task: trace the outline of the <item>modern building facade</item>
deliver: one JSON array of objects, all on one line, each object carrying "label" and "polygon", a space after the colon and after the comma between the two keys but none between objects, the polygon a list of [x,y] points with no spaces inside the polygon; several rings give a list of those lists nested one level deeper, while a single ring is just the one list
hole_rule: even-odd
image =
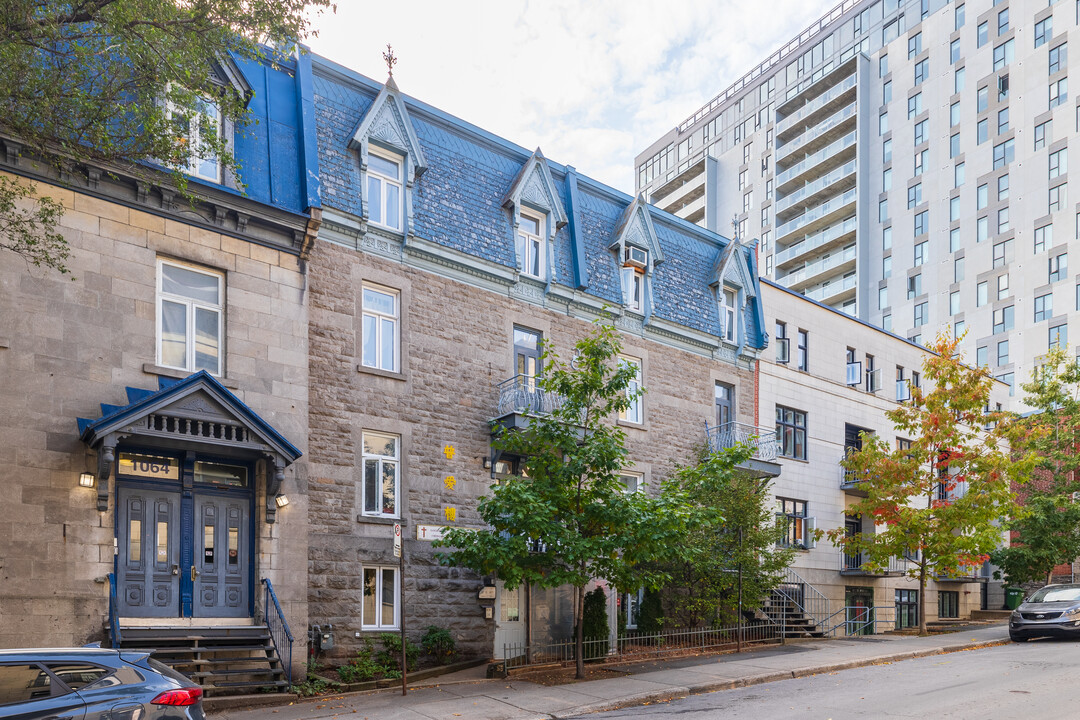
[{"label": "modern building facade", "polygon": [[[919,597],[917,581],[905,575],[911,566],[908,558],[895,558],[886,569],[869,572],[859,554],[845,553],[826,539],[815,541],[812,532],[844,529],[847,534],[875,533],[875,523],[848,511],[852,502],[866,495],[839,464],[848,451],[861,446],[860,433],[870,431],[896,447],[906,439],[893,428],[885,413],[910,397],[910,385],[918,385],[927,349],[764,279],[761,284],[767,323],[772,327],[773,342],[760,359],[760,414],[775,414],[781,471],[770,486],[780,518],[788,529],[786,543],[799,549],[783,587],[804,601],[804,607],[828,632],[867,631],[858,621],[859,608],[878,607],[874,631],[917,624],[917,605],[926,602],[927,620],[968,617],[971,610],[1000,608],[1004,600],[1000,582],[993,581],[987,566],[967,577],[930,580],[924,598]],[[991,395],[992,408],[1008,402],[1008,385],[995,380]]]},{"label": "modern building facade", "polygon": [[[431,624],[449,629],[465,655],[502,658],[504,643],[562,641],[572,636],[571,593],[505,587],[496,579],[438,565],[431,542],[445,526],[478,527],[477,501],[501,474],[515,472],[517,460],[492,450],[493,427],[518,428],[555,402],[537,386],[544,347],[566,358],[594,320],[610,315],[623,336],[623,361],[637,366],[645,397],[616,421],[626,431],[631,463],[624,470],[628,489],[654,485],[710,438],[730,444],[736,437],[771,436],[772,424],[757,432],[755,362],[764,345],[764,325],[753,250],[686,222],[456,118],[401,93],[392,78],[384,85],[315,57],[314,80],[324,204],[323,221],[310,264],[310,613],[312,622],[335,628],[335,654],[350,655],[361,641],[405,624],[413,633]],[[771,443],[763,442],[750,470],[775,475]],[[403,526],[404,562],[393,555],[393,525]],[[609,587],[610,617],[614,623],[616,597]]]},{"label": "modern building facade", "polygon": [[266,582],[273,585],[286,622],[301,631],[293,649],[298,663],[307,655],[302,630],[307,623],[307,567],[308,299],[304,262],[317,222],[319,206],[309,61],[303,57],[264,63],[223,60],[222,91],[246,93],[257,124],[243,133],[220,127],[243,169],[243,193],[212,157],[188,169],[191,200],[180,197],[164,172],[155,184],[113,168],[88,168],[83,176],[59,178],[11,138],[1,138],[0,171],[28,178],[65,206],[60,228],[71,249],[71,277],[33,269],[12,253],[0,255],[0,397],[3,403],[0,461],[10,479],[0,533],[0,647],[75,646],[97,640],[116,642],[137,627],[170,628],[181,634],[203,626],[251,626],[266,616]]},{"label": "modern building facade", "polygon": [[1077,102],[1068,92],[1068,39],[1080,12],[1073,4],[1056,2],[901,0],[847,1],[837,7],[636,157],[637,187],[653,204],[714,230],[735,216],[742,237],[758,237],[764,277],[919,343],[947,326],[965,335],[964,353],[1015,389],[1029,377],[1050,345],[1065,345],[1078,308],[1076,275],[1068,272],[1069,245],[1077,238],[1077,204],[1068,196],[1067,147],[1078,131]]}]

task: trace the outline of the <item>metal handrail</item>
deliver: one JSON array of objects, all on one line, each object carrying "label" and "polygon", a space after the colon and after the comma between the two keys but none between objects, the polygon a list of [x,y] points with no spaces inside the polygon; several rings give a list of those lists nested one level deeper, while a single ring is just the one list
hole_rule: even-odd
[{"label": "metal handrail", "polygon": [[[790,601],[801,611],[803,615],[812,620],[819,628],[828,616],[831,603],[828,597],[807,581],[790,567],[785,569],[783,582],[775,589]],[[791,597],[789,593],[782,591],[783,586],[800,585],[803,591],[803,596],[800,603],[797,598]]]},{"label": "metal handrail", "polygon": [[813,207],[794,219],[782,224],[776,229],[777,237],[784,237],[798,231],[807,225],[820,219],[856,201],[858,188],[851,188],[843,193],[832,197],[824,203]]},{"label": "metal handrail", "polygon": [[119,648],[122,640],[119,619],[119,607],[117,592],[117,582],[115,573],[109,573],[107,576],[109,584],[109,615],[110,643],[112,648]]},{"label": "metal handrail", "polygon": [[737,444],[744,444],[754,449],[753,458],[765,461],[772,461],[777,458],[779,445],[776,440],[776,431],[774,427],[758,427],[744,423],[731,422],[716,426],[710,426],[706,423],[706,438],[710,451],[715,452],[733,447]]},{"label": "metal handrail", "polygon": [[[292,683],[292,650],[294,639],[271,582],[268,578],[263,578],[262,581],[265,587],[264,598],[264,618],[279,658],[285,671],[286,679],[290,687]],[[270,610],[272,605],[276,613],[271,614]]]},{"label": "metal handrail", "polygon": [[856,103],[852,102],[823,121],[811,127],[790,141],[777,146],[776,154],[777,162],[787,160],[793,153],[819,137],[855,116]]},{"label": "metal handrail", "polygon": [[794,113],[779,120],[776,124],[776,134],[781,134],[790,128],[793,124],[814,113],[841,95],[855,87],[858,75],[852,74],[851,76],[837,84],[809,102]]},{"label": "metal handrail", "polygon": [[[891,606],[886,605],[876,606],[845,606],[825,619],[825,623],[822,627],[823,635],[828,636],[834,636],[837,630],[842,627],[846,630],[846,635],[860,635],[868,627],[875,631],[879,624],[886,623],[890,626],[895,625],[895,605]],[[862,611],[858,614],[866,619],[850,619],[847,613],[851,610]],[[844,616],[843,620],[831,626],[827,624],[840,614]],[[889,610],[893,613],[893,618],[882,618],[881,615],[887,615]]]},{"label": "metal handrail", "polygon": [[775,259],[778,264],[783,264],[801,255],[833,241],[840,236],[854,231],[857,226],[855,215],[839,223],[829,226],[823,230],[808,236],[778,252]]}]

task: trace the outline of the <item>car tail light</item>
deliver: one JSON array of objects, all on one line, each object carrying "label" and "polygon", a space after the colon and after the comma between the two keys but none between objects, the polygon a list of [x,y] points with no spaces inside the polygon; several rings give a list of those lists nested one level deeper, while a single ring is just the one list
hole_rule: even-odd
[{"label": "car tail light", "polygon": [[201,698],[203,694],[202,688],[196,687],[189,687],[164,692],[155,697],[150,703],[156,705],[181,706],[188,706],[196,704]]}]

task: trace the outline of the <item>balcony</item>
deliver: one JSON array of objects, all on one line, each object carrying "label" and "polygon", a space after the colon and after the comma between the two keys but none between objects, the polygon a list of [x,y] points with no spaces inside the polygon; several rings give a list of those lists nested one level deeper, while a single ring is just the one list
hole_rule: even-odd
[{"label": "balcony", "polygon": [[842,181],[846,181],[843,190],[855,185],[856,161],[852,160],[842,166],[788,194],[778,200],[775,207],[778,222],[785,218],[781,217],[788,211],[808,208],[815,204],[819,194]]},{"label": "balcony", "polygon": [[[836,166],[848,160],[853,158],[856,139],[856,131],[852,131],[824,148],[806,157],[796,164],[777,174],[776,179],[777,191],[786,191],[789,183],[798,180],[802,180],[814,170],[827,161],[834,160],[831,165]],[[849,149],[853,149],[851,153],[844,152]]]},{"label": "balcony", "polygon": [[853,239],[857,226],[856,218],[852,216],[813,235],[808,235],[802,240],[776,253],[776,261],[778,268],[819,249],[823,249]]},{"label": "balcony", "polygon": [[776,130],[777,137],[782,141],[795,134],[791,131],[796,129],[797,124],[808,121],[821,111],[830,109],[834,106],[847,101],[846,95],[855,89],[857,81],[857,76],[853,74],[802,107],[797,111],[783,118],[777,123]]},{"label": "balcony", "polygon": [[910,561],[904,558],[891,557],[886,568],[871,568],[866,565],[868,557],[862,553],[849,553],[841,549],[839,554],[840,564],[840,575],[846,576],[886,577],[904,575],[910,566]]},{"label": "balcony", "polygon": [[499,397],[498,406],[498,418],[510,414],[544,415],[553,413],[562,403],[561,396],[544,390],[539,384],[539,379],[534,376],[524,375],[517,375],[498,384]]},{"label": "balcony", "polygon": [[852,246],[844,249],[841,253],[807,264],[802,268],[786,275],[776,278],[778,282],[793,290],[798,291],[808,284],[816,280],[826,273],[835,274],[853,269],[856,257],[856,248]]},{"label": "balcony", "polygon": [[844,295],[854,296],[854,289],[857,283],[855,275],[851,275],[838,282],[831,282],[816,289],[803,294],[808,298],[824,304],[829,304],[838,300],[847,299]]},{"label": "balcony", "polygon": [[855,471],[849,470],[840,465],[839,467],[840,475],[840,489],[848,494],[859,497],[868,497],[868,492],[864,488],[861,480]]},{"label": "balcony", "polygon": [[779,225],[776,229],[776,236],[778,241],[797,232],[810,232],[820,229],[829,224],[834,215],[844,212],[853,211],[857,198],[857,188],[852,188],[839,195],[835,196],[824,203],[816,206],[791,221]]},{"label": "balcony", "polygon": [[732,448],[737,444],[747,445],[754,450],[750,460],[738,466],[758,477],[774,477],[780,474],[780,465],[776,463],[779,453],[779,446],[776,440],[776,429],[772,427],[756,427],[747,423],[731,422],[716,426],[706,426],[706,439],[710,453]]},{"label": "balcony", "polygon": [[818,124],[810,127],[801,135],[777,148],[777,162],[785,162],[795,152],[802,149],[804,153],[811,153],[827,143],[829,139],[839,133],[833,131],[842,125],[853,124],[857,105],[853,102]]}]

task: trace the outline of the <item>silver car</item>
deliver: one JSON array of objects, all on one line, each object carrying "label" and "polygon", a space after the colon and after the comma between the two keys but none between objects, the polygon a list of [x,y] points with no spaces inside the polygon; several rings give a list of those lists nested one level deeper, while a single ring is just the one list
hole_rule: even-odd
[{"label": "silver car", "polygon": [[1019,643],[1035,637],[1057,637],[1080,638],[1080,584],[1060,584],[1045,586],[1028,597],[1011,615],[1009,625],[1010,639]]},{"label": "silver car", "polygon": [[129,652],[91,648],[0,650],[0,719],[37,720],[65,718],[73,720],[161,720],[205,720],[202,704],[202,689],[179,673],[148,656],[146,652]]}]

